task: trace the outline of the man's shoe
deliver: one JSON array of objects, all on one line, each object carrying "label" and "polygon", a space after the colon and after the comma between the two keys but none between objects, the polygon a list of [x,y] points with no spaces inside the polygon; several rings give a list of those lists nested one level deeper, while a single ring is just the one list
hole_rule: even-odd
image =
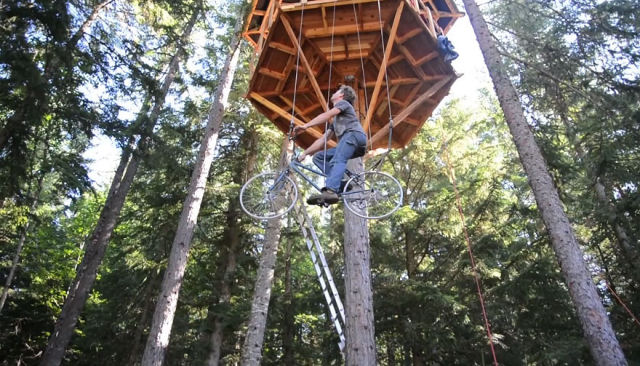
[{"label": "man's shoe", "polygon": [[307,201],[308,204],[313,205],[329,205],[337,203],[339,201],[339,197],[337,193],[329,189],[323,188],[321,194],[311,196]]},{"label": "man's shoe", "polygon": [[323,190],[320,196],[324,202],[325,203],[330,205],[333,204],[337,203],[339,200],[339,196],[337,193],[330,189],[327,189]]}]

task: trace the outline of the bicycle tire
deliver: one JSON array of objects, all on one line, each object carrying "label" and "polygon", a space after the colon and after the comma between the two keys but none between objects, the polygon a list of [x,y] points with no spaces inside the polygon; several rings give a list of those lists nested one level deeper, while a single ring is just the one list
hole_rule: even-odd
[{"label": "bicycle tire", "polygon": [[366,171],[355,175],[350,178],[345,186],[342,196],[345,206],[351,212],[360,217],[367,219],[379,219],[387,217],[399,209],[403,201],[403,189],[397,179],[386,173],[374,171]]},{"label": "bicycle tire", "polygon": [[298,195],[298,190],[296,185],[292,179],[287,175],[280,176],[283,173],[267,172],[252,176],[242,187],[240,193],[240,204],[243,211],[252,218],[260,220],[267,220],[283,216],[291,210],[297,201]]}]

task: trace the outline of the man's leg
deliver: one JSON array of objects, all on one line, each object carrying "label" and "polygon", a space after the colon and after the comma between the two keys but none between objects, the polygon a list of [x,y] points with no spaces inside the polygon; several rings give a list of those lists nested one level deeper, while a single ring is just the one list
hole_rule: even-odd
[{"label": "man's leg", "polygon": [[331,148],[324,151],[320,151],[313,155],[313,162],[325,175],[329,175],[331,168],[331,161],[335,154],[336,148]]},{"label": "man's leg", "polygon": [[331,160],[331,165],[329,174],[327,178],[326,187],[334,192],[338,193],[340,191],[341,181],[345,173],[347,161],[352,158],[358,146],[358,142],[354,133],[346,133],[337,145],[333,158]]}]

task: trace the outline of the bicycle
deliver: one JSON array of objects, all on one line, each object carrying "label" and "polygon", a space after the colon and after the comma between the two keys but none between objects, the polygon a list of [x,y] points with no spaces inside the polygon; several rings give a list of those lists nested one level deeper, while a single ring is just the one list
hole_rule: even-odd
[{"label": "bicycle", "polygon": [[[321,188],[302,171],[306,170],[322,177],[327,176],[319,170],[300,163],[295,156],[289,165],[280,172],[268,172],[259,174],[249,179],[242,187],[240,193],[240,202],[242,210],[254,219],[265,220],[276,218],[284,215],[292,209],[298,199],[298,189],[296,184],[290,176],[293,172],[301,177],[320,193]],[[399,182],[392,175],[374,170],[354,174],[347,169],[346,174],[348,178],[343,190],[339,195],[347,208],[357,216],[367,219],[379,219],[387,217],[397,211],[402,204],[403,198],[403,190]]]}]

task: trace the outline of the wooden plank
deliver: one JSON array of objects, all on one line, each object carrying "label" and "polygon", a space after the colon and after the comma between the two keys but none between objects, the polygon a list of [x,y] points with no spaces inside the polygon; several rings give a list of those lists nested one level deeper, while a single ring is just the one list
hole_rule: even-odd
[{"label": "wooden plank", "polygon": [[295,48],[289,46],[283,43],[272,41],[268,44],[269,47],[283,52],[291,55],[295,55],[296,51],[295,52]]},{"label": "wooden plank", "polygon": [[331,27],[326,29],[323,27],[305,27],[304,35],[308,38],[319,38],[330,37],[332,33],[336,36],[340,36],[344,35],[355,34],[358,30],[362,33],[376,31],[378,31],[380,27],[380,23],[377,20],[372,22],[367,22],[361,25],[355,24],[337,25],[332,29]]},{"label": "wooden plank", "polygon": [[[304,125],[306,123],[293,116],[288,112],[283,109],[274,103],[268,100],[255,92],[250,92],[248,97],[254,100],[270,110],[276,113],[280,116],[290,121],[293,120],[295,125],[300,126]],[[323,135],[321,132],[313,128],[309,128],[311,129],[307,129],[307,133],[310,133],[313,137],[318,138],[322,137]]]},{"label": "wooden plank", "polygon": [[[399,78],[397,79],[391,79],[389,83],[391,86],[400,85],[407,85],[419,83],[422,81],[418,78]],[[374,87],[376,83],[377,82],[367,82],[366,85],[368,87]],[[382,83],[385,84],[385,82],[383,79]]]},{"label": "wooden plank", "polygon": [[[438,82],[431,86],[428,90],[415,100],[394,118],[393,123],[394,128],[398,125],[402,123],[415,109],[434,95],[449,82],[452,78],[450,75],[449,77]],[[388,124],[378,131],[371,139],[371,144],[374,144],[388,134],[390,124]]]},{"label": "wooden plank", "polygon": [[363,126],[365,133],[369,130],[370,123],[374,113],[382,84],[382,79],[384,78],[387,65],[395,40],[405,2],[401,1],[396,11],[393,23],[386,46],[385,52],[378,74],[375,85],[368,108],[366,117]]},{"label": "wooden plank", "polygon": [[304,7],[305,10],[321,8],[327,5],[332,5],[335,3],[339,2],[340,5],[349,5],[356,4],[369,3],[379,1],[377,0],[351,0],[347,1],[343,0],[316,0],[312,2],[303,2],[287,4],[282,4],[281,9],[285,12],[300,11]]},{"label": "wooden plank", "polygon": [[282,73],[269,69],[265,67],[261,67],[263,68],[258,69],[258,73],[264,75],[280,80],[285,80],[286,76]]},{"label": "wooden plank", "polygon": [[[302,119],[305,123],[310,121],[312,119],[308,117],[307,117],[306,113],[302,110],[301,111],[299,106],[298,106],[295,113]],[[283,102],[290,108],[293,110],[293,101],[289,99],[282,95],[278,95],[279,99]]]},{"label": "wooden plank", "polygon": [[415,60],[416,64],[415,66],[419,66],[425,63],[437,58],[439,54],[439,52],[437,51],[433,51],[428,54],[417,60]]},{"label": "wooden plank", "polygon": [[284,14],[281,15],[282,22],[289,37],[294,45],[295,48],[297,48],[299,57],[303,65],[306,70],[306,73],[311,83],[317,98],[322,105],[323,106],[323,110],[327,111],[328,107],[327,103],[315,77],[313,70],[306,57],[290,24],[288,17]]},{"label": "wooden plank", "polygon": [[321,6],[322,20],[324,28],[328,28],[328,25],[326,17],[327,17],[326,12],[326,8],[323,6],[322,8]]},{"label": "wooden plank", "polygon": [[291,55],[288,59],[284,69],[283,74],[287,76],[287,78],[278,82],[275,89],[276,93],[276,95],[281,93],[285,86],[286,86],[286,82],[289,77],[292,70],[295,66],[296,59],[295,55]]},{"label": "wooden plank", "polygon": [[415,28],[407,32],[403,35],[398,37],[398,43],[401,44],[405,43],[408,40],[423,32],[423,29],[417,28]]}]

